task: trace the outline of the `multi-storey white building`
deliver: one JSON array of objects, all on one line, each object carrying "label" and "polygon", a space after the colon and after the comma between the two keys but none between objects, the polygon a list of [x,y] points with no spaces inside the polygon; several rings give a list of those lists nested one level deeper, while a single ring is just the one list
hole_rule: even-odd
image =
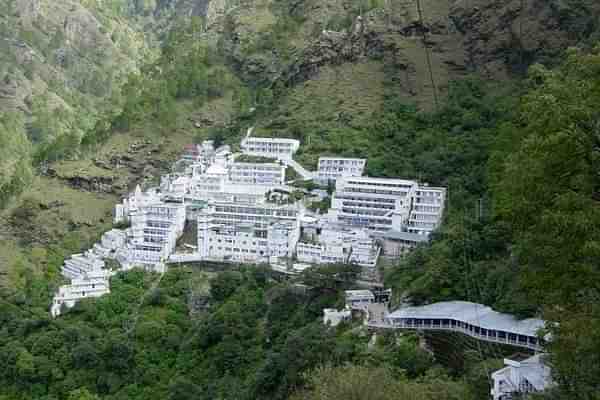
[{"label": "multi-storey white building", "polygon": [[505,367],[492,373],[491,377],[494,383],[491,392],[493,400],[509,400],[515,398],[521,398],[528,393],[542,392],[553,384],[551,373],[551,369],[546,363],[544,359],[545,355],[541,354],[537,354],[528,358],[522,357],[517,357],[514,359],[504,359]]},{"label": "multi-storey white building", "polygon": [[103,260],[99,258],[91,256],[87,253],[83,254],[73,254],[70,259],[65,259],[61,272],[64,277],[68,279],[72,279],[77,278],[87,273],[101,270],[106,267]]},{"label": "multi-storey white building", "polygon": [[322,184],[326,184],[331,181],[335,181],[340,178],[345,177],[353,177],[362,176],[366,163],[366,159],[352,158],[326,157],[320,157],[318,163],[317,180]]},{"label": "multi-storey white building", "polygon": [[296,251],[297,259],[301,262],[313,264],[347,264],[350,248],[342,243],[328,243],[330,244],[320,243],[316,244],[307,242],[298,242]]},{"label": "multi-storey white building", "polygon": [[220,203],[216,202],[210,204],[198,214],[198,249],[201,259],[242,261],[247,262],[267,262],[276,258],[291,258],[300,234],[299,220],[303,214],[303,210],[300,206],[294,205],[279,206],[267,203],[259,204],[229,203]]},{"label": "multi-storey white building", "polygon": [[184,202],[165,202],[157,190],[149,190],[143,193],[138,185],[134,193],[124,200],[122,204],[115,206],[115,222],[121,222],[125,221],[130,222],[131,226],[128,230],[126,247],[120,251],[119,260],[125,269],[132,268],[137,266],[152,270],[164,271],[164,262],[174,250],[177,238],[183,233],[186,217],[186,207]]},{"label": "multi-storey white building", "polygon": [[300,144],[299,140],[280,138],[269,138],[247,137],[241,141],[241,148],[243,153],[249,155],[259,156],[286,160],[290,160],[298,149]]},{"label": "multi-storey white building", "polygon": [[99,297],[110,292],[109,281],[111,273],[107,270],[99,269],[84,273],[77,277],[71,279],[71,284],[61,286],[56,294],[55,294],[51,308],[51,314],[55,317],[61,314],[62,306],[70,308],[74,306],[77,301],[87,298]]},{"label": "multi-storey white building", "polygon": [[279,260],[291,258],[298,235],[296,223],[290,222],[271,222],[265,227],[258,227],[254,224],[245,223],[233,224],[216,224],[210,216],[202,216],[198,217],[198,249],[201,259],[217,261],[224,261],[258,263],[275,263]]},{"label": "multi-storey white building", "polygon": [[231,166],[229,174],[229,178],[230,182],[234,183],[254,185],[259,185],[280,186],[284,184],[286,167],[278,163],[263,163],[241,162],[234,162]]},{"label": "multi-storey white building", "polygon": [[446,195],[446,189],[438,187],[431,187],[424,185],[420,185],[415,192],[411,211],[408,223],[408,232],[427,235],[439,227],[443,214]]},{"label": "multi-storey white building", "polygon": [[430,187],[426,185],[419,185],[416,181],[384,178],[358,177],[343,177],[337,180],[335,192],[332,197],[332,207],[329,212],[330,218],[337,222],[352,226],[361,227],[381,233],[389,231],[404,232],[427,235],[439,227],[443,216],[446,193],[446,188]]},{"label": "multi-storey white building", "polygon": [[131,223],[131,235],[129,239],[127,248],[128,252],[127,261],[123,267],[128,268],[139,266],[150,270],[163,271],[164,267],[164,262],[175,249],[177,239],[183,232],[186,216],[185,205],[176,203],[154,203],[140,208],[129,215]]},{"label": "multi-storey white building", "polygon": [[300,241],[297,246],[296,254],[299,261],[307,263],[318,264],[338,263],[340,264],[351,263],[366,267],[373,267],[376,265],[380,250],[376,243],[365,231],[358,229],[351,229],[341,226],[329,226],[322,229],[320,234],[317,238],[310,241]]},{"label": "multi-storey white building", "polygon": [[386,231],[392,229],[400,231],[406,226],[410,213],[413,198],[417,188],[417,183],[413,181],[397,179],[362,177],[344,177],[336,181],[336,190],[332,197],[332,207],[329,212],[330,217],[335,221],[343,224],[378,231]]}]

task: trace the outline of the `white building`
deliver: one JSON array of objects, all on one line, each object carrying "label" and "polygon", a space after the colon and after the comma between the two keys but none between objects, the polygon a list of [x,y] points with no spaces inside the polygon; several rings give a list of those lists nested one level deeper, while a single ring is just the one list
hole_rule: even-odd
[{"label": "white building", "polygon": [[60,315],[63,306],[70,308],[74,306],[77,301],[87,298],[92,298],[99,297],[110,292],[109,283],[110,275],[110,271],[104,270],[94,270],[83,274],[79,277],[71,279],[71,284],[61,286],[56,294],[55,294],[51,308],[51,313],[53,317]]},{"label": "white building", "polygon": [[198,249],[201,259],[246,262],[274,262],[281,258],[291,258],[299,238],[300,232],[299,220],[303,214],[303,210],[300,206],[291,205],[279,206],[271,204],[212,203],[198,214]]},{"label": "white building", "polygon": [[259,156],[286,160],[290,160],[299,148],[300,142],[294,139],[276,138],[245,137],[241,143],[241,148],[243,153],[249,155]]},{"label": "white building", "polygon": [[325,308],[323,311],[323,322],[325,325],[329,325],[333,327],[338,326],[342,322],[351,320],[352,312],[348,309],[339,310],[329,308]]},{"label": "white building", "polygon": [[331,242],[326,244],[322,243],[298,242],[296,250],[297,258],[300,262],[314,264],[344,264],[348,262],[350,247],[345,245],[342,243],[337,243]]},{"label": "white building", "polygon": [[91,256],[87,254],[73,254],[70,259],[65,260],[61,271],[63,276],[68,279],[74,279],[88,273],[101,270],[106,267],[103,260],[94,256]]},{"label": "white building", "polygon": [[366,163],[366,159],[354,158],[326,157],[320,157],[318,162],[317,179],[321,184],[326,184],[330,181],[335,181],[340,178],[345,177],[353,177],[362,176]]},{"label": "white building", "polygon": [[493,400],[509,400],[515,398],[522,398],[523,395],[529,393],[542,392],[553,384],[551,376],[551,369],[546,363],[544,359],[546,355],[538,354],[528,358],[524,357],[517,357],[509,359],[504,359],[505,367],[492,373],[493,386],[491,393]]},{"label": "white building", "polygon": [[365,267],[375,267],[380,251],[376,242],[363,230],[350,228],[339,225],[328,225],[320,229],[320,234],[306,234],[306,226],[305,229],[305,237],[309,235],[310,239],[298,242],[296,254],[299,261],[302,262],[316,264],[327,264],[332,263],[343,264],[350,263],[359,265]]},{"label": "white building", "polygon": [[349,263],[358,265],[363,267],[374,268],[376,267],[378,258],[380,253],[380,247],[378,247],[373,239],[368,237],[361,238],[355,238],[351,243],[351,253],[349,259]]},{"label": "white building", "polygon": [[124,268],[142,267],[150,270],[163,271],[165,261],[175,249],[177,239],[183,232],[186,216],[185,204],[160,203],[145,205],[129,215],[131,223],[131,235],[128,241],[127,250],[127,260]]},{"label": "white building", "polygon": [[346,307],[355,310],[366,310],[370,304],[375,303],[375,295],[369,290],[345,290],[345,299]]},{"label": "white building", "polygon": [[362,177],[344,177],[336,181],[336,190],[332,197],[332,207],[329,212],[330,217],[337,222],[348,225],[376,231],[386,231],[392,229],[400,231],[406,226],[409,218],[413,198],[417,188],[417,183],[413,181],[397,179]]},{"label": "white building", "polygon": [[428,235],[433,231],[438,228],[442,220],[446,193],[446,188],[431,187],[409,180],[363,177],[343,177],[337,180],[335,192],[332,197],[332,207],[329,212],[329,216],[333,221],[356,227],[363,227],[372,231],[383,233],[392,230],[398,232],[406,232],[424,235]]},{"label": "white building", "polygon": [[231,166],[229,174],[229,180],[233,183],[256,185],[280,186],[284,184],[286,167],[278,163],[263,163],[241,162],[234,162]]},{"label": "white building", "polygon": [[408,232],[427,235],[439,227],[442,220],[446,195],[446,189],[438,187],[431,187],[424,185],[420,185],[417,189],[414,195],[413,204],[408,223]]},{"label": "white building", "polygon": [[160,272],[164,270],[164,262],[175,249],[177,239],[183,233],[186,217],[186,205],[182,202],[170,203],[164,202],[163,196],[155,190],[142,192],[139,184],[133,193],[115,208],[115,222],[128,222],[132,225],[128,230],[126,247],[119,252],[118,262],[121,262],[123,268],[128,269],[136,266]]}]

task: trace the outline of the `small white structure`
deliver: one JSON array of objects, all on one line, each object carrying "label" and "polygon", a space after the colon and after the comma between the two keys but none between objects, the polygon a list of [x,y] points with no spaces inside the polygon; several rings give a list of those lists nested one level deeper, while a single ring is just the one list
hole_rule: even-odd
[{"label": "small white structure", "polygon": [[169,189],[168,190],[169,194],[181,200],[182,200],[188,192],[190,185],[191,178],[184,176],[180,176],[170,181]]},{"label": "small white structure", "polygon": [[103,260],[97,257],[86,254],[73,254],[70,259],[65,260],[61,271],[63,276],[68,279],[75,279],[85,274],[104,269],[105,265]]},{"label": "small white structure", "polygon": [[375,302],[375,295],[369,290],[346,290],[345,293],[345,297],[346,307],[347,307],[353,310],[361,310],[366,311],[369,305]]},{"label": "small white structure", "polygon": [[325,325],[329,325],[333,327],[338,326],[341,322],[345,321],[349,321],[351,319],[352,313],[350,309],[344,309],[339,311],[335,309],[326,308],[322,310],[324,315],[323,318],[323,322]]},{"label": "small white structure", "polygon": [[[321,229],[320,235],[312,234],[312,239],[298,242],[296,251],[298,260],[302,262],[316,264],[327,264],[332,263],[343,264],[350,263],[365,267],[375,267],[379,256],[380,250],[374,239],[372,239],[366,231],[359,229],[354,229],[338,225],[327,225]],[[305,226],[305,235],[307,230]]]},{"label": "small white structure", "polygon": [[80,299],[99,297],[110,292],[109,284],[110,272],[106,270],[95,270],[83,274],[79,277],[71,279],[71,283],[60,287],[54,297],[51,309],[51,313],[53,317],[60,315],[63,306],[70,308],[74,306]]},{"label": "small white structure", "polygon": [[348,262],[349,251],[350,247],[342,242],[335,242],[331,241],[327,243],[320,243],[298,242],[296,250],[297,258],[300,262],[314,264],[344,264]]},{"label": "small white structure", "polygon": [[317,179],[321,184],[326,184],[331,181],[335,182],[338,179],[344,177],[353,177],[362,176],[366,163],[366,159],[354,158],[328,157],[320,157],[318,162]]},{"label": "small white structure", "polygon": [[243,153],[249,155],[259,156],[279,159],[280,160],[290,160],[299,148],[300,142],[294,139],[276,138],[245,137],[241,143],[241,148]]},{"label": "small white structure", "polygon": [[493,400],[509,400],[518,396],[518,398],[527,393],[542,392],[553,384],[551,376],[551,368],[544,362],[545,354],[538,354],[528,358],[522,357],[517,357],[509,359],[504,359],[505,367],[492,373],[493,386],[491,393]]}]

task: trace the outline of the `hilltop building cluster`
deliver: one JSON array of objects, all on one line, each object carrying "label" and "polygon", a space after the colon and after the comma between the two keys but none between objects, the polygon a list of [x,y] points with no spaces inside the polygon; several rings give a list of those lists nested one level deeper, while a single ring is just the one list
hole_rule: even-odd
[{"label": "hilltop building cluster", "polygon": [[[63,274],[71,283],[60,288],[53,307],[56,316],[63,304],[71,307],[77,299],[107,293],[109,276],[102,261],[112,257],[122,270],[137,267],[162,273],[169,262],[206,261],[240,263],[265,263],[282,270],[299,271],[306,265],[333,263],[355,264],[374,272],[380,256],[397,257],[424,241],[439,225],[443,215],[446,190],[409,180],[363,176],[367,160],[358,158],[320,157],[317,172],[308,171],[293,159],[300,146],[299,140],[251,137],[249,133],[240,144],[241,152],[234,153],[229,145],[217,146],[210,140],[186,146],[181,158],[174,164],[172,173],[162,176],[159,186],[143,190],[138,185],[134,191],[115,206],[114,222],[127,228],[107,233],[100,244],[83,255],[77,255],[64,263]],[[299,180],[311,180],[330,189],[331,207],[326,213],[318,214],[309,210],[306,199],[311,193],[286,181],[287,168],[293,168]],[[185,232],[188,239],[186,246],[178,246],[178,240]],[[315,190],[320,199],[328,195],[323,189]],[[73,265],[81,265],[80,269],[74,272]]]}]

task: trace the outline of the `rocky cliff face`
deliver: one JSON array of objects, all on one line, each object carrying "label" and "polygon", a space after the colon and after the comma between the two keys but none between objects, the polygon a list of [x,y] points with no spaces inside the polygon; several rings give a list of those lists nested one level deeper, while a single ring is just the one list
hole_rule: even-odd
[{"label": "rocky cliff face", "polygon": [[[405,95],[417,101],[431,97],[434,88],[443,92],[448,80],[459,77],[468,72],[476,72],[493,79],[507,79],[521,73],[534,61],[549,61],[567,47],[578,44],[595,29],[600,11],[600,3],[574,0],[440,0],[401,1],[391,0],[370,3],[375,5],[373,9],[361,8],[357,1],[341,0],[314,1],[310,0],[270,0],[238,1],[210,0],[201,2],[208,15],[208,30],[220,38],[243,77],[248,80],[265,81],[283,80],[288,86],[304,82],[317,75],[322,66],[356,62],[362,60],[378,60],[396,71],[395,78]],[[285,16],[286,27],[280,25]],[[279,40],[283,34],[287,40]]]}]

